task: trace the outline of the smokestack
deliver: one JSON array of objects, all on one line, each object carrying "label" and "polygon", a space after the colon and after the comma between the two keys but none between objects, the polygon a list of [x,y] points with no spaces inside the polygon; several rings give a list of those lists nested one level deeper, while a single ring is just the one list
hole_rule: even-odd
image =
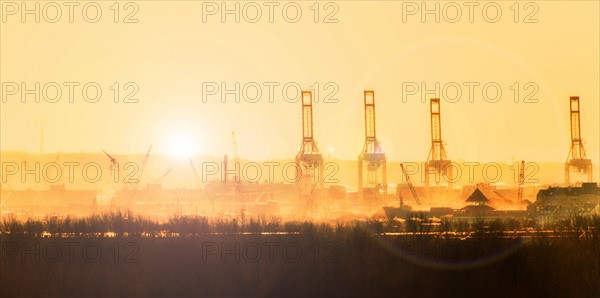
[{"label": "smokestack", "polygon": [[228,155],[226,155],[228,154],[224,155],[224,168],[223,172],[225,173],[224,176],[223,182],[227,183],[227,178],[228,162]]},{"label": "smokestack", "polygon": [[44,125],[43,116],[41,117],[40,128],[40,155],[44,154]]}]

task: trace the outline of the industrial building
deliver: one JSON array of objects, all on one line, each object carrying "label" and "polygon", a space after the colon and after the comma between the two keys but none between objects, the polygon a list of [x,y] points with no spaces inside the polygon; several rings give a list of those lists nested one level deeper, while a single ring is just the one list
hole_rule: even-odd
[{"label": "industrial building", "polygon": [[551,187],[539,191],[537,195],[537,199],[528,209],[531,214],[539,218],[543,222],[547,222],[569,218],[575,215],[583,216],[600,215],[600,188],[596,182],[584,182],[581,186],[555,187]]}]

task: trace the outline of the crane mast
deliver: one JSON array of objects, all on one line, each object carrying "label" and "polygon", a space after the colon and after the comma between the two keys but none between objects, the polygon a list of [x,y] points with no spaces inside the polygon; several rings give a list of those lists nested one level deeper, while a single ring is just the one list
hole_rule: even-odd
[{"label": "crane mast", "polygon": [[[365,201],[365,188],[373,189],[376,198],[380,199],[380,188],[381,190],[381,196],[384,200],[387,196],[387,181],[386,156],[381,147],[376,135],[376,127],[375,98],[374,91],[370,90],[365,90],[363,95],[364,105],[365,137],[365,142],[362,150],[358,158],[358,190],[361,201]],[[367,182],[365,186],[363,173],[365,164],[367,171]],[[381,175],[382,181],[380,185],[379,181],[379,171],[381,171]],[[373,200],[370,198],[369,203]]]},{"label": "crane mast", "polygon": [[[302,141],[300,149],[295,158],[296,166],[296,181],[300,195],[300,199],[306,201],[306,210],[312,213],[315,211],[316,198],[319,189],[323,189],[324,180],[323,176],[324,172],[323,158],[318,148],[313,135],[312,91],[301,91],[302,115]],[[317,175],[316,179],[313,175]]]},{"label": "crane mast", "polygon": [[448,189],[452,190],[452,171],[451,160],[448,161],[442,138],[441,119],[440,98],[430,98],[430,113],[431,135],[431,148],[428,156],[424,175],[425,177],[425,185],[427,190],[429,190],[430,180],[430,174],[435,174],[436,184],[439,184],[439,177],[444,176],[448,183]]}]

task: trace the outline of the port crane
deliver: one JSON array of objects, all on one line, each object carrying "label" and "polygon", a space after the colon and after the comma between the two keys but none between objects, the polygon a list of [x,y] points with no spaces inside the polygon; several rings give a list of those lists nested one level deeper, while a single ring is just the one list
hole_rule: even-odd
[{"label": "port crane", "polygon": [[431,135],[431,148],[425,166],[425,186],[428,191],[429,189],[429,177],[431,173],[434,173],[436,178],[436,184],[439,184],[439,177],[444,176],[448,182],[448,189],[452,190],[452,171],[451,160],[447,159],[447,154],[442,140],[441,123],[440,98],[430,98],[430,113]]},{"label": "port crane", "polygon": [[[375,102],[375,98],[374,91],[370,90],[365,90],[363,96],[364,103],[365,135],[365,142],[362,150],[358,158],[358,191],[361,201],[365,199],[364,194],[363,169],[365,164],[367,171],[367,186],[378,190],[378,172],[381,171],[382,183],[383,199],[387,198],[387,181],[386,156],[381,147],[379,141],[376,136],[376,125]],[[377,191],[375,196],[379,196],[379,192]]]},{"label": "port crane", "polygon": [[[323,157],[318,148],[315,140],[313,136],[313,123],[312,102],[313,100],[311,91],[301,91],[302,117],[302,141],[300,149],[295,158],[296,166],[296,182],[298,187],[300,198],[306,202],[306,209],[313,213],[315,208],[317,194],[319,189],[323,189],[324,181],[323,175],[324,171]],[[313,179],[316,170],[317,179]],[[314,184],[313,180],[318,183],[316,188]]]},{"label": "port crane", "polygon": [[587,174],[588,183],[592,181],[592,163],[591,159],[586,158],[586,151],[583,145],[583,142],[581,138],[580,123],[580,102],[578,96],[570,96],[570,113],[571,135],[571,144],[567,159],[565,163],[565,183],[568,187],[570,183],[570,177],[571,171],[575,171],[577,173]]}]

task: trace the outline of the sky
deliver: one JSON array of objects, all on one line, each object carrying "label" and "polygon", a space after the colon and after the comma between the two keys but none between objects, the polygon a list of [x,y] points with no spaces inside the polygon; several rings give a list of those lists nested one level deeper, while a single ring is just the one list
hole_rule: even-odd
[{"label": "sky", "polygon": [[[40,128],[43,126],[43,152],[83,152],[143,153],[153,144],[153,152],[177,155],[200,154],[219,156],[232,153],[231,131],[235,132],[240,157],[251,160],[294,157],[301,143],[301,107],[295,96],[298,88],[314,90],[314,135],[322,152],[340,159],[356,159],[364,142],[363,90],[375,90],[378,137],[390,160],[425,160],[430,148],[429,97],[441,97],[442,135],[450,160],[564,162],[569,149],[569,96],[581,96],[581,131],[588,157],[597,163],[600,156],[600,120],[599,3],[595,1],[542,1],[529,4],[500,1],[482,10],[487,1],[473,7],[472,23],[468,6],[459,1],[460,12],[449,2],[427,2],[429,10],[439,3],[439,23],[433,14],[421,15],[421,2],[371,1],[314,2],[298,1],[273,7],[272,23],[266,2],[227,2],[227,10],[240,5],[239,23],[233,14],[222,15],[221,2],[172,1],[134,1],[113,6],[113,1],[98,1],[84,13],[85,1],[73,7],[73,22],[69,22],[69,9],[60,1],[61,16],[56,15],[57,8],[40,1],[40,22],[35,22],[34,15],[21,16],[21,7],[3,1],[0,26],[0,79],[2,87],[0,150],[40,151]],[[39,81],[40,103],[30,93],[22,103],[23,89],[34,89]],[[239,102],[222,90],[235,90],[238,83]],[[50,103],[59,89],[61,94],[56,103]],[[97,6],[102,13],[93,24]],[[69,100],[70,87],[74,89],[73,102]],[[93,102],[97,89],[102,91],[97,101]],[[435,89],[439,83],[437,96],[426,90]],[[296,23],[294,9],[302,13]],[[81,95],[85,85],[88,98]]]}]

